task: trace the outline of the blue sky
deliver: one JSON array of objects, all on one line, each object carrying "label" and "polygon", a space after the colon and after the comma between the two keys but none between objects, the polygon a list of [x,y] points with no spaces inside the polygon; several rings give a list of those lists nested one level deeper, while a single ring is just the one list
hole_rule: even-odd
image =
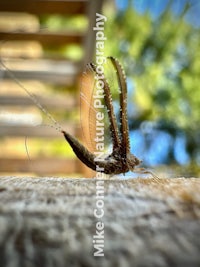
[{"label": "blue sky", "polygon": [[[186,15],[185,14],[185,19],[191,24],[195,27],[200,27],[200,15],[199,17],[200,11],[200,1],[198,0],[172,0],[172,10],[175,15],[179,15],[183,8],[186,3],[192,4],[191,5],[191,6]],[[152,16],[153,19],[155,19],[162,14],[170,1],[171,0],[156,0],[152,1],[146,0],[133,0],[133,5],[136,11],[141,14],[147,11],[149,11]],[[119,9],[123,9],[127,7],[129,1],[127,0],[122,1],[118,0],[116,0],[116,4]]]}]

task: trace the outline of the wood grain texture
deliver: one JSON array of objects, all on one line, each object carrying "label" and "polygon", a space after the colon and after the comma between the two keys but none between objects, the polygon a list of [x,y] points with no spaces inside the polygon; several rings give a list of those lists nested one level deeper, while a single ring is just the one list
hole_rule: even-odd
[{"label": "wood grain texture", "polygon": [[96,220],[93,213],[96,203],[96,179],[36,178],[2,177],[0,183],[0,266],[88,266],[98,266],[102,267],[111,266],[156,266],[161,267],[170,266],[200,266],[200,180],[194,178],[186,179],[182,178],[170,179],[110,179],[104,180],[104,213],[103,221],[105,225],[105,245],[104,252],[106,257],[94,257],[92,239],[95,232]]}]

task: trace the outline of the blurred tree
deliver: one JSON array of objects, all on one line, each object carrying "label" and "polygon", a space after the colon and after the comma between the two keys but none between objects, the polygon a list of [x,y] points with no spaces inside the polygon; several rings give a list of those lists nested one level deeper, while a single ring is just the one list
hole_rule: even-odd
[{"label": "blurred tree", "polygon": [[[200,82],[200,41],[199,28],[195,28],[184,19],[191,7],[186,0],[183,4],[182,12],[178,15],[173,12],[172,5],[173,1],[169,1],[164,12],[160,14],[157,18],[152,18],[151,14],[147,12],[140,14],[134,10],[133,1],[129,1],[127,8],[123,10],[119,10],[111,14],[109,9],[106,31],[107,42],[105,51],[106,55],[112,55],[118,58],[122,62],[125,67],[128,79],[128,85],[131,89],[131,106],[129,110],[130,126],[133,130],[134,128],[147,129],[144,122],[150,122],[154,121],[154,126],[148,131],[153,140],[158,137],[161,130],[173,137],[173,141],[169,144],[170,148],[167,156],[162,163],[166,162],[191,163],[200,164],[200,140],[199,136],[200,92],[199,88]],[[182,146],[179,144],[182,139]],[[156,162],[160,163],[160,159]]]}]

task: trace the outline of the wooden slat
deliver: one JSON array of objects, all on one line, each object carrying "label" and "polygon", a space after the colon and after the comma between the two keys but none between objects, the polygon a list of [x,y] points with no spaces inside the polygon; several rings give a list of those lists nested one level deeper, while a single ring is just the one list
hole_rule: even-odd
[{"label": "wooden slat", "polygon": [[16,41],[20,40],[20,41],[24,40],[31,41],[37,41],[41,43],[43,45],[51,45],[58,46],[70,44],[82,44],[82,41],[85,34],[77,31],[78,32],[73,31],[73,32],[68,31],[56,32],[54,33],[42,30],[42,31],[30,33],[31,32],[14,32],[0,31],[0,40],[4,40],[8,41],[12,40]]},{"label": "wooden slat", "polygon": [[[76,101],[75,100],[72,96],[62,97],[42,97],[36,96],[37,99],[39,103],[43,106],[48,108],[48,109],[67,110],[75,108]],[[20,97],[17,95],[14,95],[10,96],[0,96],[0,105],[3,106],[18,106],[16,105],[23,106],[35,106],[35,103],[28,97]]]},{"label": "wooden slat", "polygon": [[[27,136],[28,137],[47,138],[64,138],[62,134],[58,132],[54,129],[52,127],[44,126],[32,126],[18,125],[16,126],[0,125],[0,137],[23,137]],[[68,122],[67,125],[63,125],[62,123],[62,129],[63,129],[72,135],[75,135],[77,131],[76,130],[75,125],[72,123]]]},{"label": "wooden slat", "polygon": [[60,173],[65,174],[63,173],[68,174],[77,172],[76,163],[77,162],[73,159],[53,158],[38,158],[29,160],[29,159],[7,158],[0,158],[0,172],[24,172],[29,173],[27,172],[32,172],[40,174],[56,174]]},{"label": "wooden slat", "polygon": [[[16,78],[20,80],[37,80],[47,82],[53,84],[70,86],[74,85],[76,77],[74,76],[68,75],[61,73],[56,73],[48,72],[42,71],[44,72],[38,71],[12,71],[12,72],[15,77]],[[7,79],[12,79],[8,73],[6,71],[4,74],[4,78]]]},{"label": "wooden slat", "polygon": [[34,14],[68,14],[72,15],[73,14],[83,14],[86,12],[87,2],[89,1],[83,0],[78,0],[80,1],[72,0],[74,1],[60,0],[55,0],[57,1],[49,0],[1,0],[0,3],[0,11],[15,12],[28,12]]},{"label": "wooden slat", "polygon": [[4,70],[2,74],[2,79],[13,79],[13,77],[23,80],[38,80],[55,84],[59,84],[69,86],[75,85],[77,74],[79,70],[79,66],[75,63],[68,60],[58,60],[36,59],[28,59],[24,60],[20,59],[3,59],[3,63],[12,73],[8,72],[2,65],[0,67]]}]

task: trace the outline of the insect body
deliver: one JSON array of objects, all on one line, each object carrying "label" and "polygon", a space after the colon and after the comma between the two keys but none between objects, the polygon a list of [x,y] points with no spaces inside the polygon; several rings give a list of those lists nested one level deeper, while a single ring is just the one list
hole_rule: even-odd
[{"label": "insect body", "polygon": [[[120,108],[120,129],[118,129],[116,117],[114,113],[113,105],[111,96],[110,87],[106,79],[102,78],[104,94],[104,99],[105,103],[108,113],[110,128],[110,132],[113,144],[113,148],[111,154],[103,159],[97,162],[95,159],[95,155],[89,151],[86,147],[79,143],[79,141],[69,134],[64,131],[62,131],[65,137],[65,138],[72,148],[77,157],[86,165],[93,170],[97,170],[97,168],[107,174],[116,174],[125,173],[129,171],[134,171],[135,166],[139,165],[141,161],[137,157],[130,153],[130,149],[129,132],[127,114],[127,91],[126,78],[123,69],[117,59],[111,57],[107,58],[111,61],[116,72],[118,78],[118,82],[120,90],[119,94]],[[95,65],[91,63],[89,66],[94,73],[98,72]]]}]

